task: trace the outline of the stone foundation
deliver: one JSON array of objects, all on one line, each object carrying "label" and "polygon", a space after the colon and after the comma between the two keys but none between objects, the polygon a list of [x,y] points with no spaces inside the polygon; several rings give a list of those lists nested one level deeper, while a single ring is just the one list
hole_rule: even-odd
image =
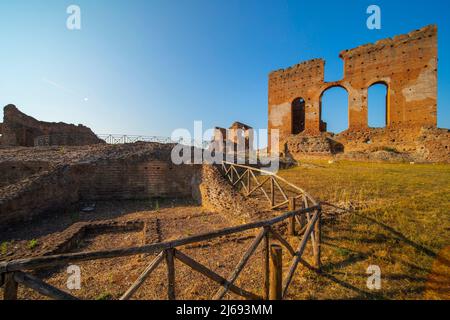
[{"label": "stone foundation", "polygon": [[316,156],[324,158],[331,158],[336,156],[340,159],[387,161],[395,161],[434,162],[450,163],[450,130],[446,129],[430,128],[417,128],[413,127],[400,129],[388,128],[369,128],[365,130],[356,131],[348,130],[338,134],[324,133],[317,136],[311,136],[304,134],[290,136],[283,143],[284,150],[283,154],[299,160],[305,157],[312,157]]}]

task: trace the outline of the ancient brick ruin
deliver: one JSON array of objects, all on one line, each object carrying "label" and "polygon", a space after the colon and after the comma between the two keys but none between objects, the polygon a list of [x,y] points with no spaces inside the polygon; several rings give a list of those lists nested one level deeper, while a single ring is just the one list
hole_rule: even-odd
[{"label": "ancient brick ruin", "polygon": [[171,160],[171,151],[174,144],[142,143],[120,145],[109,145],[103,144],[79,147],[65,147],[63,151],[58,147],[49,147],[36,149],[32,160],[29,156],[29,148],[5,148],[0,154],[0,224],[26,220],[45,212],[63,209],[72,203],[88,201],[115,200],[143,200],[157,197],[166,198],[186,198],[198,199],[198,186],[201,180],[201,165],[174,165]]},{"label": "ancient brick ruin", "polygon": [[[369,161],[371,153],[390,148],[412,157],[413,160],[450,162],[450,130],[437,128],[437,30],[435,26],[429,26],[414,32],[342,52],[340,57],[344,60],[345,70],[343,79],[335,82],[324,82],[324,61],[320,59],[311,60],[287,69],[271,73],[269,79],[269,129],[279,129],[282,146],[281,151],[296,158],[300,155],[348,155],[353,152],[361,152]],[[0,155],[0,222],[20,221],[48,211],[64,208],[67,204],[83,201],[142,199],[157,197],[187,197],[206,204],[213,203],[217,206],[231,201],[223,198],[230,194],[227,190],[219,188],[218,173],[199,165],[174,165],[170,159],[173,144],[139,143],[116,146],[107,145],[85,126],[42,122],[24,114],[11,104],[4,108],[4,121],[0,126],[2,151]],[[344,88],[349,94],[349,127],[346,131],[336,134],[326,132],[327,126],[321,119],[321,98],[324,90],[337,86]],[[386,128],[368,128],[367,88],[376,83],[384,83],[388,86]],[[229,129],[216,128],[212,144],[219,144],[219,152],[235,151],[236,144],[240,139],[245,142],[245,152],[253,151],[253,131],[251,127],[236,121]],[[232,141],[232,150],[223,149],[226,141]],[[239,208],[223,208],[222,211],[241,212]],[[41,146],[33,150],[32,159],[28,147]]]},{"label": "ancient brick ruin", "polygon": [[228,129],[219,127],[215,127],[213,136],[211,146],[217,152],[226,153],[240,151],[248,151],[253,150],[254,134],[253,128],[243,123],[235,121]]},{"label": "ancient brick ruin", "polygon": [[42,146],[65,145],[71,145],[75,146],[105,143],[95,135],[90,128],[81,125],[75,126],[76,125],[61,123],[52,123],[39,121],[21,112],[13,105],[7,105],[4,109],[4,121],[0,125],[0,145],[5,146],[23,146],[27,147]]},{"label": "ancient brick ruin", "polygon": [[[448,161],[450,155],[448,149],[450,135],[447,130],[437,130],[437,26],[431,25],[404,35],[394,37],[341,52],[340,57],[344,62],[344,76],[342,80],[333,82],[324,82],[324,60],[316,59],[304,62],[289,68],[272,72],[269,76],[269,118],[268,129],[278,129],[282,145],[279,149],[292,154],[331,154],[346,151],[366,151],[370,148],[394,147],[403,152],[421,153],[423,160],[440,161]],[[349,126],[347,130],[337,135],[327,133],[327,124],[322,121],[322,97],[324,92],[333,87],[342,87],[348,92],[348,112]],[[381,83],[387,86],[386,111],[386,128],[368,128],[368,90],[372,85]],[[437,137],[430,143],[421,143],[431,137]],[[311,138],[321,141],[312,141]]]}]

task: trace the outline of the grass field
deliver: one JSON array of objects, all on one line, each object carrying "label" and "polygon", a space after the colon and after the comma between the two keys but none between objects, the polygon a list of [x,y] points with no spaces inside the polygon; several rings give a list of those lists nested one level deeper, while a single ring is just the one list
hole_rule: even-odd
[{"label": "grass field", "polygon": [[[303,268],[303,277],[298,277],[290,292],[293,299],[307,298],[330,299],[354,298],[377,299],[450,299],[450,165],[434,165],[370,163],[343,161],[330,164],[325,161],[305,161],[298,167],[280,171],[279,175],[302,187],[319,200],[341,207],[352,208],[344,213],[338,214],[325,225],[323,233],[323,276],[317,277],[314,272]],[[372,264],[381,267],[381,290],[369,290],[367,286],[367,268]]]}]

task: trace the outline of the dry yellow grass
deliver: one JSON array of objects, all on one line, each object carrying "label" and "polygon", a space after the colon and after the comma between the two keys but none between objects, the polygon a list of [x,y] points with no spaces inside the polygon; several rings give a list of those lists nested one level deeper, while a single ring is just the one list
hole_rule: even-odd
[{"label": "dry yellow grass", "polygon": [[[303,275],[296,278],[290,293],[290,298],[295,299],[309,298],[320,299],[443,299],[449,298],[450,282],[449,236],[450,228],[450,165],[422,165],[350,162],[346,161],[330,164],[325,161],[312,161],[292,169],[280,171],[279,175],[300,186],[322,201],[340,206],[357,208],[342,215],[325,225],[323,239],[323,275],[318,277],[314,272],[303,268],[299,271]],[[382,289],[377,291],[368,290],[366,283],[369,275],[365,273],[369,265],[379,265],[382,273]]]}]

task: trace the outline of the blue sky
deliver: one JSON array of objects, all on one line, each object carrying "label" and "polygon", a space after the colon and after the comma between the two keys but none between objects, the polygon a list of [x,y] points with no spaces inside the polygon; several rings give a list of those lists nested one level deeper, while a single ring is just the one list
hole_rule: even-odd
[{"label": "blue sky", "polygon": [[[371,0],[326,1],[182,0],[103,0],[89,1],[81,0],[61,1],[2,0],[0,4],[0,71],[0,105],[13,103],[26,113],[43,120],[87,124],[97,133],[135,134],[169,136],[175,128],[193,129],[193,120],[202,120],[205,128],[230,125],[236,119],[258,128],[267,128],[267,84],[269,71],[292,65],[304,60],[321,57],[326,59],[326,80],[339,80],[342,76],[343,62],[337,57],[340,51],[380,39],[411,31],[429,24],[437,24],[439,29],[439,127],[450,127],[450,23],[448,17],[450,6],[448,1],[387,1]],[[331,130],[343,130],[347,127],[346,95],[337,89],[329,91],[324,98],[324,116]],[[380,5],[382,12],[382,30],[368,30],[366,26],[366,8],[371,4]],[[82,30],[72,32],[66,28],[67,8],[72,3],[81,7]],[[383,88],[374,88],[374,105],[383,100]],[[375,113],[372,123],[383,122]]]}]

